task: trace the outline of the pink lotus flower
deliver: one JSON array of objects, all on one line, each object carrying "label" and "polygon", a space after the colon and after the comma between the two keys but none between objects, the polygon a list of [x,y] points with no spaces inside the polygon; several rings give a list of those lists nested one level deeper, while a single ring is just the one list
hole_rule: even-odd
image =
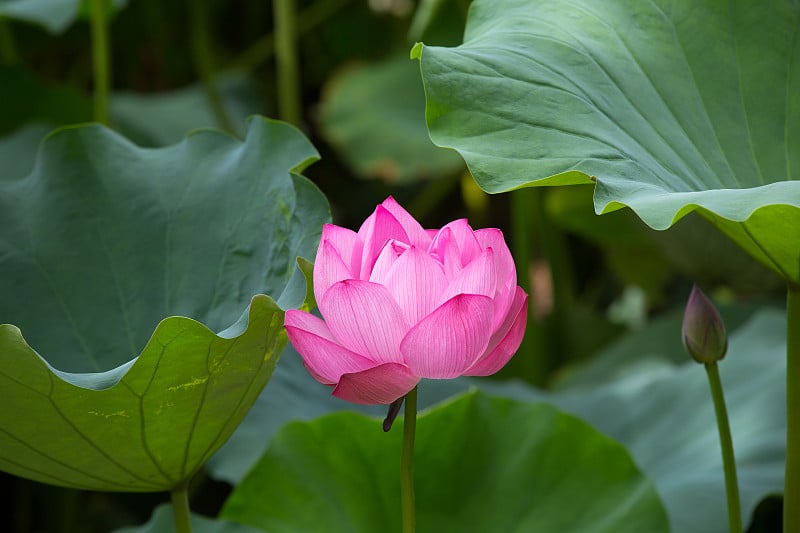
[{"label": "pink lotus flower", "polygon": [[521,344],[527,320],[527,294],[517,285],[514,263],[500,229],[472,230],[465,219],[457,220],[438,230],[426,230],[391,197],[378,206],[357,232],[334,225],[324,225],[314,268],[314,293],[324,321],[309,313],[297,310],[286,311],[285,325],[289,338],[312,376],[321,383],[334,386],[333,395],[358,404],[388,404],[407,394],[422,378],[447,379],[464,375],[483,376],[495,373],[505,365]]}]

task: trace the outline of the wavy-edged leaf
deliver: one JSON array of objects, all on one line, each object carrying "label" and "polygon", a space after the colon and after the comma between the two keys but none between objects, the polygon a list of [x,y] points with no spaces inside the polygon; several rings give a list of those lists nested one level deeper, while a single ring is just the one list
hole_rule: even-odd
[{"label": "wavy-edged leaf", "polygon": [[310,181],[290,171],[301,169],[318,156],[299,130],[279,122],[254,117],[244,143],[216,131],[198,131],[175,146],[143,150],[100,126],[71,127],[54,133],[44,142],[32,172],[25,177],[0,181],[0,295],[0,321],[14,323],[0,326],[0,379],[8,405],[0,418],[0,467],[12,473],[70,487],[130,491],[164,490],[184,481],[204,463],[235,429],[269,378],[286,339],[282,326],[284,308],[308,305],[310,263],[296,257],[314,255],[322,224],[330,219],[325,197]]},{"label": "wavy-edged leaf", "polygon": [[[650,481],[638,470],[624,448],[582,422],[547,405],[490,398],[473,392],[422,414],[418,420],[415,457],[417,527],[419,532],[478,531],[536,532],[583,531],[624,533],[669,531],[666,515]],[[337,413],[310,422],[290,424],[277,434],[265,456],[233,492],[219,516],[271,532],[319,531],[340,532],[400,529],[399,466],[402,423],[399,419],[389,434],[382,433],[379,420],[352,413]]]},{"label": "wavy-edged leaf", "polygon": [[472,6],[463,45],[453,48],[415,46],[412,55],[419,58],[427,99],[426,118],[435,143],[459,150],[477,181],[486,191],[499,192],[527,185],[595,183],[595,211],[600,214],[628,205],[652,228],[664,229],[695,209],[751,254],[791,283],[800,283],[800,65],[800,4],[789,0],[777,1],[763,7],[744,0],[730,2],[685,0],[641,2],[626,0],[598,3],[587,0],[528,2],[524,0],[477,0]]},{"label": "wavy-edged leaf", "polygon": [[0,325],[0,346],[2,350],[0,381],[6,405],[0,416],[0,468],[14,474],[46,483],[84,489],[111,491],[167,491],[191,477],[232,433],[271,375],[286,338],[282,330],[283,313],[270,298],[258,294],[251,303],[246,330],[232,339],[218,336],[199,323],[185,317],[169,317],[160,324],[140,356],[130,364],[103,374],[68,374],[56,371],[31,349],[15,326]]},{"label": "wavy-edged leaf", "polygon": [[161,318],[172,315],[192,317],[219,332],[237,319],[253,295],[261,292],[278,300],[294,273],[296,256],[313,257],[321,228],[316,224],[328,218],[328,205],[319,190],[304,178],[290,175],[290,170],[318,157],[301,132],[285,124],[259,118],[252,120],[244,143],[216,131],[198,131],[174,146],[156,149],[142,149],[98,125],[62,130],[45,141],[33,172],[23,179],[0,181],[0,295],[0,321],[18,325],[31,345],[55,367],[68,372],[101,372],[122,364],[137,355]]}]

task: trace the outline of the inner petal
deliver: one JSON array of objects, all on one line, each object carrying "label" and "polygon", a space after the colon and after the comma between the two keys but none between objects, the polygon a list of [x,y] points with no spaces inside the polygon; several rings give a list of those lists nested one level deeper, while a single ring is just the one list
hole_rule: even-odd
[{"label": "inner petal", "polygon": [[417,247],[412,246],[402,254],[392,266],[387,276],[384,284],[401,308],[409,324],[413,325],[432,312],[439,302],[439,295],[448,284],[441,264],[435,259]]}]

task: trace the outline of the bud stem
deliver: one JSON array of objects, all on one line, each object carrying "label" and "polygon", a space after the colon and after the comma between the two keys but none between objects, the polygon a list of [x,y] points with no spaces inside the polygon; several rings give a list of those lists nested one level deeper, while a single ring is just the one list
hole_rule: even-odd
[{"label": "bud stem", "polygon": [[787,297],[787,368],[786,372],[787,416],[787,432],[784,497],[783,504],[783,532],[800,531],[800,287],[789,285]]},{"label": "bud stem", "polygon": [[729,532],[734,533],[742,533],[741,511],[736,468],[733,446],[726,406],[717,362],[711,362],[705,364],[716,416],[722,453],[728,511]]},{"label": "bud stem", "polygon": [[405,412],[401,461],[401,493],[402,527],[402,533],[414,533],[416,524],[415,511],[414,483],[413,468],[414,447],[416,424],[417,398],[417,388],[415,387],[405,397]]}]

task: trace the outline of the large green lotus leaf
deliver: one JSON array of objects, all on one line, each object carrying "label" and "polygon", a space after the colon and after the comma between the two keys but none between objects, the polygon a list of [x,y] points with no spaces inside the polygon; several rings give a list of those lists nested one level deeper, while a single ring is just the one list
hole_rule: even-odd
[{"label": "large green lotus leaf", "polygon": [[324,136],[341,154],[358,175],[369,178],[379,178],[392,184],[405,183],[455,172],[463,167],[463,162],[454,152],[436,147],[429,138],[424,119],[425,97],[419,82],[419,75],[413,64],[404,56],[394,56],[381,63],[352,66],[340,72],[328,82],[320,108],[319,118]]},{"label": "large green lotus leaf", "polygon": [[310,181],[289,172],[313,161],[317,154],[298,130],[278,122],[254,118],[244,143],[215,131],[199,131],[175,146],[142,150],[101,126],[63,129],[46,139],[32,172],[24,178],[0,180],[0,295],[0,321],[4,322],[0,344],[0,374],[9,407],[0,418],[0,466],[9,472],[56,484],[102,490],[161,490],[180,482],[197,470],[232,433],[265,384],[286,341],[282,327],[283,309],[309,304],[311,265],[297,256],[313,257],[322,224],[330,219],[326,199]]},{"label": "large green lotus leaf", "polygon": [[199,131],[178,144],[160,149],[142,149],[98,125],[62,130],[45,141],[32,174],[22,179],[0,180],[0,295],[0,321],[18,325],[28,342],[56,368],[70,372],[102,372],[126,362],[139,353],[158,322],[167,315],[192,317],[219,332],[237,319],[254,294],[263,293],[278,299],[293,276],[300,285],[304,279],[296,274],[295,257],[313,257],[322,224],[329,216],[327,203],[317,188],[301,176],[290,176],[289,171],[316,158],[316,152],[298,130],[281,123],[258,118],[251,121],[244,143],[216,131]]},{"label": "large green lotus leaf", "polygon": [[130,363],[101,374],[68,374],[54,370],[26,343],[16,326],[0,325],[0,380],[6,404],[0,415],[0,468],[13,474],[51,484],[91,490],[142,491],[167,491],[190,478],[231,434],[270,377],[286,338],[282,330],[283,311],[268,297],[258,294],[252,301],[244,332],[233,338],[220,337],[198,322],[182,317],[170,317],[161,322],[139,357]]},{"label": "large green lotus leaf", "polygon": [[[624,448],[582,422],[547,405],[487,397],[472,392],[421,415],[418,421],[415,457],[415,485],[418,532],[481,531],[527,532],[583,531],[624,533],[669,531],[666,515],[650,481],[639,471]],[[382,433],[379,420],[354,413],[337,413],[309,422],[289,424],[275,436],[267,453],[233,492],[219,516],[275,533],[300,531],[335,532],[400,530],[399,465],[402,424],[399,420],[389,434]]]},{"label": "large green lotus leaf", "polygon": [[[26,21],[43,27],[52,33],[58,33],[62,32],[79,17],[89,17],[90,8],[88,0],[0,0],[0,16]],[[107,0],[108,8],[115,11],[121,9],[127,4],[127,0]]]},{"label": "large green lotus leaf", "polygon": [[419,58],[427,99],[426,119],[434,142],[460,151],[477,182],[489,192],[500,192],[527,185],[595,183],[595,212],[602,213],[629,206],[652,228],[664,229],[692,210],[697,210],[746,250],[791,283],[800,283],[800,41],[800,4],[790,0],[774,1],[767,6],[746,1],[618,0],[600,3],[584,0],[530,2],[526,0],[477,0],[472,6],[463,45],[453,48],[416,46],[411,55]]}]

